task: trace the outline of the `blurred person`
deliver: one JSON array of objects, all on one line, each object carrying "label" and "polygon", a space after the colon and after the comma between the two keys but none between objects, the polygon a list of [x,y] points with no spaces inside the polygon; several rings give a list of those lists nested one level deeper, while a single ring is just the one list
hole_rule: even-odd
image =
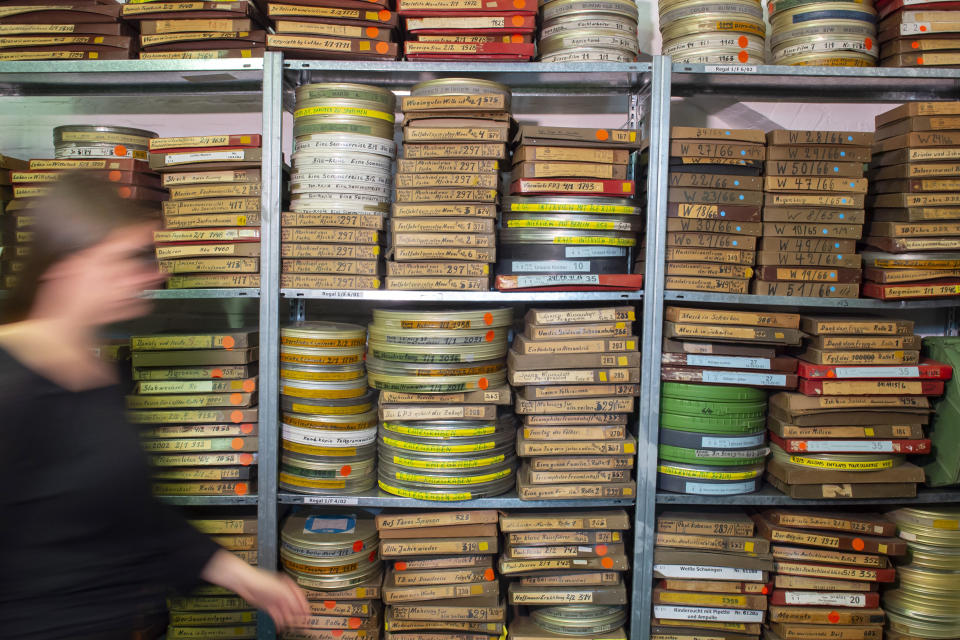
[{"label": "blurred person", "polygon": [[2,306],[4,324],[0,324],[0,637],[21,640],[145,640],[159,637],[166,625],[165,598],[172,589],[184,594],[201,579],[230,589],[270,615],[281,630],[310,611],[304,594],[289,577],[254,568],[193,528],[176,510],[158,501],[151,493],[148,463],[135,428],[124,418],[124,397],[115,368],[94,356],[100,327],[140,317],[150,310],[149,302],[139,295],[163,282],[151,254],[156,216],[117,196],[114,185],[68,174],[28,213],[35,218],[35,241],[20,281]]}]

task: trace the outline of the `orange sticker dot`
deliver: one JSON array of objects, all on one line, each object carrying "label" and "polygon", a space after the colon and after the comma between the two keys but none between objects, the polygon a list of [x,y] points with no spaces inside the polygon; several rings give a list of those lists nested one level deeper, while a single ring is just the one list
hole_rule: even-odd
[{"label": "orange sticker dot", "polygon": [[513,0],[513,6],[517,9],[523,9],[527,6],[525,0]]},{"label": "orange sticker dot", "polygon": [[865,547],[864,541],[860,538],[854,538],[852,542],[852,546],[854,550],[858,551],[862,551]]},{"label": "orange sticker dot", "polygon": [[251,393],[255,390],[255,383],[252,379],[248,379],[243,381],[242,385],[242,389],[246,392]]},{"label": "orange sticker dot", "polygon": [[223,348],[227,350],[232,350],[235,345],[235,339],[231,336],[224,336],[222,343]]},{"label": "orange sticker dot", "polygon": [[491,568],[487,568],[484,573],[484,576],[485,580],[489,581],[493,581],[495,578],[495,574],[493,569]]},{"label": "orange sticker dot", "polygon": [[745,36],[740,36],[738,39],[738,44],[741,48],[745,48],[748,46],[749,42],[748,38]]},{"label": "orange sticker dot", "polygon": [[828,620],[832,623],[836,623],[838,622],[840,618],[839,614],[835,611],[831,611],[828,615]]},{"label": "orange sticker dot", "polygon": [[519,34],[513,34],[510,39],[512,43],[522,43],[523,41],[523,36]]},{"label": "orange sticker dot", "polygon": [[871,38],[866,38],[864,42],[865,48],[870,51],[873,47],[873,42]]},{"label": "orange sticker dot", "polygon": [[247,494],[249,490],[248,484],[242,482],[235,485],[235,491],[236,495],[242,496]]},{"label": "orange sticker dot", "polygon": [[128,152],[127,148],[123,145],[116,145],[113,150],[115,155],[120,156],[125,156]]},{"label": "orange sticker dot", "polygon": [[608,549],[607,545],[603,544],[598,544],[595,548],[597,555],[602,556],[606,556]]},{"label": "orange sticker dot", "polygon": [[518,27],[523,25],[524,21],[524,20],[523,16],[516,15],[512,17],[511,21],[513,26],[517,26]]},{"label": "orange sticker dot", "polygon": [[352,469],[351,465],[343,465],[340,470],[340,476],[345,477],[349,476],[352,471]]},{"label": "orange sticker dot", "polygon": [[765,585],[765,586],[762,587],[761,592],[762,595],[766,595],[769,594],[769,587]]},{"label": "orange sticker dot", "polygon": [[797,444],[798,449],[801,451],[806,451],[807,449],[807,443],[802,441]]},{"label": "orange sticker dot", "polygon": [[230,404],[235,405],[239,405],[243,402],[243,398],[242,394],[238,393],[234,393],[230,395],[229,401],[230,399]]},{"label": "orange sticker dot", "polygon": [[485,334],[485,340],[488,342],[492,342],[495,336],[495,333],[492,329]]},{"label": "orange sticker dot", "polygon": [[116,182],[120,180],[122,176],[122,172],[115,170],[108,173],[108,180],[112,182]]},{"label": "orange sticker dot", "polygon": [[244,453],[240,455],[240,464],[243,466],[249,466],[253,461],[253,455],[249,453]]},{"label": "orange sticker dot", "polygon": [[242,422],[243,416],[242,411],[236,410],[231,413],[230,418],[232,423],[237,424]]},{"label": "orange sticker dot", "polygon": [[746,63],[749,59],[749,54],[745,51],[740,51],[738,54],[738,60],[743,63]]},{"label": "orange sticker dot", "polygon": [[358,552],[362,551],[364,546],[362,540],[358,540],[353,543],[353,551]]},{"label": "orange sticker dot", "polygon": [[407,563],[404,561],[397,561],[394,565],[394,569],[398,571],[405,571],[407,568]]},{"label": "orange sticker dot", "polygon": [[603,567],[609,569],[613,568],[614,564],[614,562],[612,558],[608,557],[604,557],[603,559],[602,557],[601,563]]},{"label": "orange sticker dot", "polygon": [[211,377],[214,378],[222,378],[224,374],[222,369],[216,368],[211,371]]},{"label": "orange sticker dot", "polygon": [[343,630],[337,629],[333,630],[332,631],[332,635],[337,638],[341,638],[343,634]]},{"label": "orange sticker dot", "polygon": [[252,433],[253,429],[253,424],[249,423],[243,423],[240,428],[241,432],[245,434],[249,434]]},{"label": "orange sticker dot", "polygon": [[361,619],[356,617],[352,617],[349,621],[349,627],[352,629],[356,629],[360,627],[362,623]]},{"label": "orange sticker dot", "polygon": [[241,449],[244,445],[244,441],[241,437],[237,437],[232,439],[231,444],[231,448],[235,450]]},{"label": "orange sticker dot", "polygon": [[829,378],[834,378],[836,375],[835,371],[833,370],[829,370],[826,375]]},{"label": "orange sticker dot", "polygon": [[375,48],[377,52],[381,54],[385,54],[389,51],[389,47],[388,43],[380,41],[376,44]]},{"label": "orange sticker dot", "polygon": [[600,141],[605,141],[609,139],[609,131],[602,129],[600,129],[595,131],[595,137]]},{"label": "orange sticker dot", "polygon": [[924,64],[924,62],[923,57],[918,57],[917,60],[917,64],[921,64],[920,65]]},{"label": "orange sticker dot", "polygon": [[335,601],[327,600],[328,601],[324,601],[324,607],[327,609],[333,609],[337,606]]},{"label": "orange sticker dot", "polygon": [[919,42],[917,41],[913,41],[911,42],[911,46],[914,50],[915,49],[919,48]]},{"label": "orange sticker dot", "polygon": [[492,313],[488,312],[486,312],[483,319],[486,325],[491,325],[493,321],[493,317]]},{"label": "orange sticker dot", "polygon": [[126,199],[131,197],[132,191],[130,187],[125,186],[118,188],[118,195],[122,198]]},{"label": "orange sticker dot", "polygon": [[387,10],[381,10],[378,14],[379,19],[382,21],[387,21],[391,19],[391,12]]},{"label": "orange sticker dot", "polygon": [[921,25],[920,27],[920,31],[922,32],[926,32],[927,31],[927,27],[925,25]]},{"label": "orange sticker dot", "polygon": [[483,390],[487,389],[489,385],[489,382],[487,378],[483,377],[478,380],[478,387]]},{"label": "orange sticker dot", "polygon": [[379,34],[379,28],[370,26],[366,28],[365,33],[368,38],[376,38]]}]

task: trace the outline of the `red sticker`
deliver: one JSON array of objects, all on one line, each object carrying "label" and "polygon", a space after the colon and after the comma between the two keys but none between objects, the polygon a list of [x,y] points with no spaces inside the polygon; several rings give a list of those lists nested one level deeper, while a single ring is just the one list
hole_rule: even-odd
[{"label": "red sticker", "polygon": [[860,538],[854,538],[852,542],[852,546],[854,550],[858,551],[862,551],[865,547],[864,541]]},{"label": "red sticker", "polygon": [[378,14],[379,19],[382,21],[386,21],[390,20],[391,16],[391,15],[390,11],[385,10],[381,10]]},{"label": "red sticker", "polygon": [[488,312],[484,314],[484,323],[487,325],[492,325],[493,321],[493,317],[492,313]]},{"label": "red sticker", "polygon": [[923,57],[918,57],[917,60],[917,64],[921,64],[920,65],[924,64],[924,62]]},{"label": "red sticker", "polygon": [[362,624],[362,620],[360,618],[352,617],[349,621],[349,626],[351,629],[355,629],[359,628]]},{"label": "red sticker", "polygon": [[122,198],[126,199],[131,197],[132,193],[132,189],[126,186],[118,187],[118,195]]},{"label": "red sticker", "polygon": [[239,405],[243,402],[243,398],[242,394],[238,393],[232,393],[229,398],[230,404],[235,405]]},{"label": "red sticker", "polygon": [[237,437],[232,439],[231,444],[232,449],[237,450],[243,448],[244,442],[243,438]]},{"label": "red sticker", "polygon": [[746,63],[749,59],[749,54],[745,51],[740,51],[738,54],[738,60],[743,63]]},{"label": "red sticker", "polygon": [[607,545],[603,544],[598,544],[595,548],[596,553],[600,556],[606,556],[608,549]]},{"label": "red sticker", "polygon": [[120,180],[122,176],[122,172],[114,170],[108,173],[108,179],[112,182],[116,182]]},{"label": "red sticker", "polygon": [[222,345],[224,349],[228,350],[232,349],[235,345],[235,339],[231,336],[225,336],[222,341]]},{"label": "red sticker", "polygon": [[738,39],[738,45],[742,48],[746,48],[749,44],[749,39],[745,36],[740,36]]},{"label": "red sticker", "polygon": [[326,609],[335,609],[337,602],[328,600],[323,602]]},{"label": "red sticker", "polygon": [[911,43],[911,47],[914,49],[918,49],[920,45],[921,44],[917,41],[912,41]]},{"label": "red sticker", "polygon": [[601,563],[604,568],[610,569],[614,566],[614,562],[612,558],[608,557],[604,557],[603,559],[602,557]]},{"label": "red sticker", "polygon": [[211,371],[211,377],[214,378],[222,378],[224,374],[222,369],[216,368]]},{"label": "red sticker", "polygon": [[493,569],[491,568],[487,568],[484,573],[484,578],[488,581],[493,581],[495,578],[495,574]]},{"label": "red sticker", "polygon": [[601,141],[605,141],[609,139],[609,132],[604,129],[598,129],[595,133],[596,138]]},{"label": "red sticker", "polygon": [[116,145],[113,151],[116,156],[125,156],[128,150],[125,146],[121,145]]},{"label": "red sticker", "polygon": [[242,496],[247,494],[249,490],[247,483],[240,482],[236,485],[235,490],[236,495]]},{"label": "red sticker", "polygon": [[236,410],[231,413],[230,419],[232,423],[237,424],[242,423],[243,415],[242,411]]},{"label": "red sticker", "polygon": [[358,552],[362,551],[364,546],[362,540],[358,540],[353,543],[353,551]]},{"label": "red sticker", "polygon": [[873,47],[873,42],[871,38],[866,38],[864,42],[865,48],[870,51]]},{"label": "red sticker", "polygon": [[[365,31],[368,38],[376,38],[379,34],[379,28],[370,26],[372,27],[367,27]],[[369,0],[374,1],[376,0]]]},{"label": "red sticker", "polygon": [[351,465],[345,465],[341,467],[340,471],[340,475],[344,477],[345,477],[349,476],[352,471],[352,469]]},{"label": "red sticker", "polygon": [[487,389],[489,385],[487,378],[483,377],[478,380],[478,387],[483,390]]},{"label": "red sticker", "polygon": [[249,466],[253,461],[253,455],[249,453],[243,453],[240,457],[240,464],[243,466]]},{"label": "red sticker", "polygon": [[765,586],[762,587],[761,594],[765,595],[769,594],[769,587],[765,585]]},{"label": "red sticker", "polygon": [[252,393],[255,389],[255,382],[251,379],[243,381],[242,388],[245,392]]},{"label": "red sticker", "polygon": [[381,54],[386,54],[389,50],[389,46],[387,42],[382,41],[377,43],[375,47],[377,52]]},{"label": "red sticker", "polygon": [[343,630],[337,629],[333,630],[332,631],[332,635],[337,638],[342,637],[343,634]]},{"label": "red sticker", "polygon": [[494,341],[493,340],[495,336],[495,333],[492,329],[485,334],[485,340],[488,342]]},{"label": "red sticker", "polygon": [[840,618],[839,614],[835,611],[831,611],[828,616],[828,620],[832,623],[836,623],[838,622]]},{"label": "red sticker", "polygon": [[394,563],[394,569],[398,571],[405,571],[407,568],[407,563],[404,561],[398,561]]}]

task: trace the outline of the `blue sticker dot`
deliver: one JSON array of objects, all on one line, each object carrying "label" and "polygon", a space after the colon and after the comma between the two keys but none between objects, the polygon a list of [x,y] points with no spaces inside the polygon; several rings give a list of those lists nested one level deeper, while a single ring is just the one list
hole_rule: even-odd
[{"label": "blue sticker dot", "polygon": [[740,201],[744,200],[744,196],[745,195],[741,194],[738,196]]},{"label": "blue sticker dot", "polygon": [[834,286],[830,286],[829,289],[832,293],[833,292],[837,289]]},{"label": "blue sticker dot", "polygon": [[738,225],[737,227],[736,225],[736,231],[741,231],[742,227]]},{"label": "blue sticker dot", "polygon": [[839,167],[836,166],[833,168],[834,172],[838,172],[839,171]]},{"label": "blue sticker dot", "polygon": [[847,138],[848,141],[852,141],[853,140],[852,136],[848,135]]},{"label": "blue sticker dot", "polygon": [[839,243],[835,243],[835,249],[839,249],[840,244]]},{"label": "blue sticker dot", "polygon": [[739,186],[740,183],[739,180],[734,180],[734,186]]},{"label": "blue sticker dot", "polygon": [[732,240],[732,246],[738,246],[738,241],[734,240],[733,242]]},{"label": "blue sticker dot", "polygon": [[720,211],[720,215],[721,217],[725,217],[726,213],[725,211]]},{"label": "blue sticker dot", "polygon": [[854,187],[855,185],[855,183],[853,182],[851,182],[849,183],[850,187]]},{"label": "blue sticker dot", "polygon": [[841,198],[841,203],[844,203],[844,205],[847,201],[847,199],[845,198]]},{"label": "blue sticker dot", "polygon": [[830,276],[832,278],[836,277],[836,275],[833,271],[832,273],[831,271]]},{"label": "blue sticker dot", "polygon": [[740,152],[742,156],[746,154],[745,150],[741,150],[741,152]]},{"label": "blue sticker dot", "polygon": [[837,254],[837,258],[838,260],[842,260],[843,259],[843,255],[841,254]]},{"label": "blue sticker dot", "polygon": [[827,235],[828,231],[827,229],[823,229],[822,231],[825,235],[826,233]]},{"label": "blue sticker dot", "polygon": [[845,151],[841,151],[840,153],[841,157],[845,157],[846,154]]},{"label": "blue sticker dot", "polygon": [[725,135],[731,135],[731,132],[729,131],[725,131]]},{"label": "blue sticker dot", "polygon": [[845,214],[841,213],[839,215],[839,219],[841,219],[841,220],[845,218]]}]

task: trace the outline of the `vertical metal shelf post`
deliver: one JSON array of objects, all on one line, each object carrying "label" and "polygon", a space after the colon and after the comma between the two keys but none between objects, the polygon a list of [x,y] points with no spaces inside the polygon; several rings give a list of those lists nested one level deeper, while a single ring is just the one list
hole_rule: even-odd
[{"label": "vertical metal shelf post", "polygon": [[637,485],[633,564],[632,606],[629,638],[633,640],[649,639],[651,605],[652,557],[655,523],[656,468],[659,419],[660,369],[664,291],[666,220],[665,214],[668,179],[671,86],[671,58],[656,55],[653,60],[649,120],[649,153],[647,195],[647,218],[641,365],[641,380],[638,425],[638,448],[636,465]]},{"label": "vertical metal shelf post", "polygon": [[[264,58],[262,85],[262,163],[261,230],[259,339],[259,405],[258,502],[258,566],[271,571],[276,568],[278,529],[278,515],[277,498],[279,400],[278,387],[279,355],[279,250],[282,152],[281,128],[282,120],[282,84],[283,70],[282,53],[266,52]],[[273,640],[276,636],[273,624],[262,612],[258,619],[258,640]]]}]

